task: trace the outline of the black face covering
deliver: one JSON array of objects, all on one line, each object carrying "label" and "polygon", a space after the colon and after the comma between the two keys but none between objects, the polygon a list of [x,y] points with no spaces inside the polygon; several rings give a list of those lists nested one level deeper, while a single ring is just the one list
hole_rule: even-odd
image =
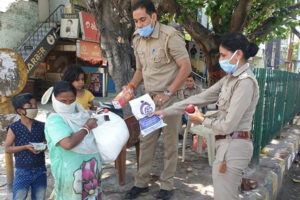
[{"label": "black face covering", "polygon": [[71,27],[66,27],[66,32],[70,32],[71,31]]}]

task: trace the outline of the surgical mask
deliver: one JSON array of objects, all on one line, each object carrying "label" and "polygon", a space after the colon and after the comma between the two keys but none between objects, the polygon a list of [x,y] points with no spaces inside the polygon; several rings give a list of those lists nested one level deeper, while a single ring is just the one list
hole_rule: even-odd
[{"label": "surgical mask", "polygon": [[33,119],[37,116],[38,110],[37,108],[24,108],[25,112],[25,115],[23,115],[30,119]]},{"label": "surgical mask", "polygon": [[234,56],[237,52],[237,50],[236,50],[233,55],[232,55],[230,59],[219,61],[219,63],[222,69],[227,73],[233,73],[236,69],[238,67],[239,61],[239,59],[235,65],[231,64],[230,65],[230,61]]},{"label": "surgical mask", "polygon": [[60,113],[73,113],[75,112],[76,102],[77,101],[75,101],[69,105],[68,105],[57,100],[53,94],[52,95],[52,105],[55,112]]},{"label": "surgical mask", "polygon": [[151,35],[154,30],[154,27],[151,27],[152,19],[150,23],[148,26],[142,28],[138,28],[137,31],[138,32],[140,36],[145,37],[147,37]]}]

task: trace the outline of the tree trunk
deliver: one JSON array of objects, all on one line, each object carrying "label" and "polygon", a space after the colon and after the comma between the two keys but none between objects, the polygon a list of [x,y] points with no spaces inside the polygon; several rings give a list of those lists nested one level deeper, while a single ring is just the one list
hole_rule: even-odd
[{"label": "tree trunk", "polygon": [[213,56],[211,53],[211,56],[206,56],[206,63],[208,71],[209,79],[210,80],[209,84],[210,86],[214,84],[219,80],[227,74],[220,68],[219,62],[218,53],[213,53]]},{"label": "tree trunk", "polygon": [[213,35],[214,38],[208,42],[204,44],[202,44],[199,40],[195,40],[195,41],[199,46],[201,50],[205,56],[205,60],[206,66],[208,70],[208,74],[210,82],[209,83],[210,86],[217,82],[219,80],[224,76],[227,74],[220,68],[219,61],[219,51],[218,47],[220,42],[218,37],[214,36]]},{"label": "tree trunk", "polygon": [[[209,74],[210,81],[210,85],[212,85],[223,77],[226,74],[220,68],[218,61],[219,46],[220,42],[220,37],[214,34],[209,30],[198,22],[197,23],[196,19],[190,16],[186,16],[182,21],[181,24],[185,29],[191,36],[200,47],[206,58],[206,63]],[[166,11],[173,15],[181,16],[181,8],[178,3],[174,0],[163,0],[165,1],[155,0],[159,3],[158,11],[163,12],[161,11]],[[157,13],[160,15],[162,13]]]},{"label": "tree trunk", "polygon": [[135,61],[133,51],[130,44],[131,42],[131,36],[133,33],[134,29],[130,20],[131,20],[119,12],[118,5],[119,7],[118,1],[105,0],[101,1],[90,1],[88,6],[89,6],[96,19],[97,27],[100,31],[101,39],[101,49],[103,57],[108,60],[108,73],[112,78],[115,84],[117,92],[120,92],[123,85],[127,84],[131,80],[133,73],[132,65],[133,67]]}]

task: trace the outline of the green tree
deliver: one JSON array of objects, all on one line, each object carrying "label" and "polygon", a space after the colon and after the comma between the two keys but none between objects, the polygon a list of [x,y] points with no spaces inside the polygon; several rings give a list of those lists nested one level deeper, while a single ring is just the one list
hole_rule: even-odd
[{"label": "green tree", "polygon": [[[213,83],[220,79],[225,73],[220,69],[218,62],[218,50],[221,35],[228,32],[240,32],[246,34],[249,40],[258,44],[276,37],[281,38],[285,38],[291,29],[295,34],[299,34],[295,28],[299,23],[297,16],[300,12],[300,4],[299,0],[220,0],[153,0],[158,12],[158,16],[162,17],[169,16],[162,19],[172,19],[174,16],[176,21],[180,23],[200,47],[206,58],[210,78]],[[109,73],[113,78],[118,89],[129,81],[132,73],[131,68],[134,64],[134,57],[131,45],[131,37],[134,31],[131,7],[135,0],[86,0],[89,8],[94,14],[101,33],[101,48],[109,62]],[[205,27],[198,22],[196,14],[198,9],[202,9],[206,7],[206,14],[211,22],[212,28]]]}]

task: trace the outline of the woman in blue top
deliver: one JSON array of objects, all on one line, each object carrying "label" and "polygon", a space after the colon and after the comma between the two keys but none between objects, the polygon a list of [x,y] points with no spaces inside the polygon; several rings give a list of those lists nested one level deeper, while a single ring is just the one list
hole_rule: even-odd
[{"label": "woman in blue top", "polygon": [[40,143],[45,141],[44,132],[44,123],[34,120],[38,111],[36,101],[32,95],[28,93],[16,95],[12,100],[13,104],[16,111],[20,116],[21,119],[9,125],[5,145],[5,153],[14,153],[16,170],[15,173],[13,185],[13,200],[25,200],[27,196],[30,186],[31,188],[31,199],[36,200],[45,199],[45,197],[47,182],[44,151],[35,150],[33,145],[29,143]]},{"label": "woman in blue top", "polygon": [[[82,141],[89,137],[89,131],[97,126],[97,120],[86,115],[84,109],[76,101],[76,89],[70,83],[63,81],[55,83],[52,96],[52,103],[55,113],[51,114],[47,119],[45,127],[45,132],[49,150],[50,152],[51,170],[55,180],[55,200],[72,200],[87,199],[100,200],[102,199],[101,178],[101,164],[98,152],[96,148],[89,151],[88,146],[86,152],[79,149],[75,150],[78,146],[82,145]],[[82,118],[86,119],[85,123],[80,126],[76,126]],[[88,145],[93,147],[93,144]]]}]

